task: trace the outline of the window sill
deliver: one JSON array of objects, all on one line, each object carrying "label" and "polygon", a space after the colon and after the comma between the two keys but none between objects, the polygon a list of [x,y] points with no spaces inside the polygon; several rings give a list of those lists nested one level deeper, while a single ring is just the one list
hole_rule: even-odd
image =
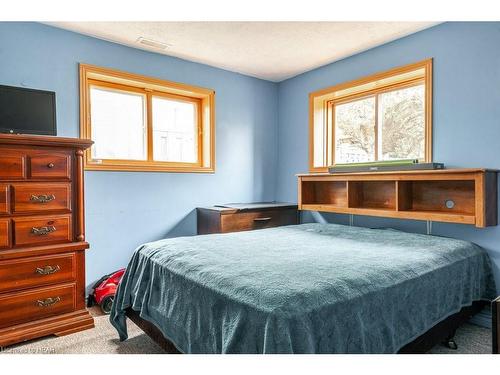
[{"label": "window sill", "polygon": [[87,171],[107,171],[140,172],[157,172],[180,173],[215,173],[215,168],[213,167],[190,166],[182,165],[174,166],[176,165],[148,164],[137,165],[107,164],[94,163],[86,161],[84,168]]},{"label": "window sill", "polygon": [[309,173],[328,173],[328,167],[310,167],[309,169]]}]

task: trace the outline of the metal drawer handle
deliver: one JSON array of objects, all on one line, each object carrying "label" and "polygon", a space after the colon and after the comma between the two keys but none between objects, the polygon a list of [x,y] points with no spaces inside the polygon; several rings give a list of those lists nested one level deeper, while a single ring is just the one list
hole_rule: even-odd
[{"label": "metal drawer handle", "polygon": [[271,217],[264,217],[260,218],[254,218],[253,220],[256,222],[264,222],[269,221],[273,218]]},{"label": "metal drawer handle", "polygon": [[48,307],[53,305],[61,301],[61,298],[59,297],[50,297],[48,298],[43,300],[39,300],[37,301],[37,305],[40,307]]},{"label": "metal drawer handle", "polygon": [[61,266],[57,265],[54,266],[48,265],[44,267],[43,268],[39,267],[36,268],[35,273],[42,275],[48,275],[53,274],[59,271]]},{"label": "metal drawer handle", "polygon": [[48,162],[47,167],[51,169],[55,167],[55,164],[53,163],[49,163]]},{"label": "metal drawer handle", "polygon": [[55,195],[53,194],[42,194],[40,195],[31,195],[30,200],[31,202],[38,203],[47,203],[56,199]]},{"label": "metal drawer handle", "polygon": [[35,228],[37,227],[32,227],[31,229],[31,233],[38,236],[48,235],[48,234],[56,231],[56,230],[55,226],[44,226],[46,227]]}]

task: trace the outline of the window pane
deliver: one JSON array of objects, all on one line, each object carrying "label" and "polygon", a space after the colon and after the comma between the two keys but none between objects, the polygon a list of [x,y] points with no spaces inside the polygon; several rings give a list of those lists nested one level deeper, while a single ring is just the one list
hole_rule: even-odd
[{"label": "window pane", "polygon": [[380,94],[379,99],[379,138],[382,142],[378,152],[380,160],[403,159],[424,159],[425,155],[425,119],[424,104],[425,92],[424,85],[421,85]]},{"label": "window pane", "polygon": [[362,162],[375,161],[375,98],[371,97],[335,106],[335,163]]},{"label": "window pane", "polygon": [[90,92],[91,122],[91,131],[92,139],[95,143],[92,147],[92,159],[114,159],[137,160],[146,160],[147,156],[145,116],[145,97],[140,94],[118,91],[97,87],[91,87]]},{"label": "window pane", "polygon": [[153,158],[157,161],[183,162],[194,163],[198,162],[197,127],[197,107],[195,103],[191,102],[180,101],[159,97],[153,97],[152,105],[153,115]]}]

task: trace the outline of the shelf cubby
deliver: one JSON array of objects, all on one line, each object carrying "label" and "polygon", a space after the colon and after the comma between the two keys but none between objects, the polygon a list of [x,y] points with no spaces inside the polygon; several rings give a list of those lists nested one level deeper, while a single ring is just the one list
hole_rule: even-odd
[{"label": "shelf cubby", "polygon": [[319,204],[324,205],[329,205],[339,207],[347,207],[347,183],[344,181],[312,181],[310,182],[305,182],[302,186],[302,195],[304,204],[317,205]]},{"label": "shelf cubby", "polygon": [[398,211],[415,211],[447,213],[462,215],[475,215],[475,180],[452,180],[450,181],[402,181],[398,183]]},{"label": "shelf cubby", "polygon": [[353,208],[381,209],[388,210],[396,210],[396,186],[395,181],[348,181],[348,207]]}]

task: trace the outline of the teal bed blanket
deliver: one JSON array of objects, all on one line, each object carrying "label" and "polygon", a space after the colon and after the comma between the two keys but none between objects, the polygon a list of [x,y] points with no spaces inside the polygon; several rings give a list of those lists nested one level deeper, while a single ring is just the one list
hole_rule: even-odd
[{"label": "teal bed blanket", "polygon": [[495,290],[489,259],[484,249],[469,242],[434,236],[407,233],[389,229],[372,229],[329,224],[303,224],[253,231],[167,239],[142,245],[134,253],[116,295],[110,318],[123,341],[127,338],[125,308],[132,307],[144,319],[154,324],[182,353],[394,353],[439,322],[474,301],[493,298]]}]

